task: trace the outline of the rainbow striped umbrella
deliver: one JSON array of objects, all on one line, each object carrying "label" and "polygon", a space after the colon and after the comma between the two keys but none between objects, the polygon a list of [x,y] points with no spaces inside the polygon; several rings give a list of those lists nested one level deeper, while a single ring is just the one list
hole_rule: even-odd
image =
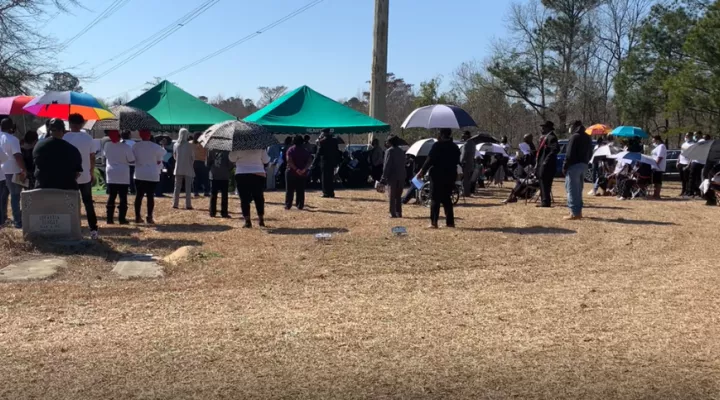
[{"label": "rainbow striped umbrella", "polygon": [[36,98],[25,106],[24,109],[34,115],[46,118],[56,118],[68,120],[69,115],[77,113],[83,116],[85,120],[100,120],[116,118],[113,114],[104,107],[99,101],[89,94],[66,91],[62,92],[48,92],[43,95]]},{"label": "rainbow striped umbrella", "polygon": [[22,109],[28,103],[33,100],[34,97],[30,96],[14,96],[12,97],[4,97],[0,98],[0,115],[22,115],[28,112]]}]

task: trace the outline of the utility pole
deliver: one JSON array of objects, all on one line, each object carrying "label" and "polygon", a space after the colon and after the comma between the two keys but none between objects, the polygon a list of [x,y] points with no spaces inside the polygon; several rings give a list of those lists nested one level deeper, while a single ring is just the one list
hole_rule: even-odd
[{"label": "utility pole", "polygon": [[372,69],[370,93],[370,116],[384,122],[386,118],[387,74],[388,33],[389,9],[389,0],[375,0],[374,28],[373,33],[373,48]]}]

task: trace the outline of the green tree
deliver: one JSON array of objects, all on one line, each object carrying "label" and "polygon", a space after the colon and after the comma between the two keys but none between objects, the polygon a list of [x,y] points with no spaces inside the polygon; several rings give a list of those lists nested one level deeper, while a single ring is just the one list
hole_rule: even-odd
[{"label": "green tree", "polygon": [[439,94],[442,81],[442,77],[436,77],[434,78],[420,83],[418,93],[415,97],[414,103],[416,107],[421,107],[436,104],[446,104],[451,103],[450,98],[447,94]]},{"label": "green tree", "polygon": [[82,86],[79,85],[79,78],[68,72],[60,72],[58,73],[53,73],[51,78],[48,83],[44,88],[45,91],[67,91],[82,92],[83,90]]}]

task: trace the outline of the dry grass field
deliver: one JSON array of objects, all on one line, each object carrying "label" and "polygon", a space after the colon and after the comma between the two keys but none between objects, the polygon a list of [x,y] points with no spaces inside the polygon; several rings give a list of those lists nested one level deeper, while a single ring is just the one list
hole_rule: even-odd
[{"label": "dry grass field", "polygon": [[[500,205],[509,189],[488,190],[456,208],[457,229],[426,230],[428,209],[408,205],[403,221],[388,219],[385,199],[374,191],[340,191],[334,201],[309,193],[307,211],[283,211],[281,193],[268,193],[268,229],[242,230],[238,213],[233,220],[210,219],[206,199],[195,200],[195,212],[171,210],[169,199],[158,200],[157,226],[101,227],[102,241],[85,246],[83,254],[66,254],[70,266],[51,280],[0,285],[0,399],[267,399],[326,398],[349,399],[720,399],[720,209],[668,197],[665,201],[617,201],[612,198],[587,198],[586,221],[566,223],[562,183],[556,182],[554,209],[538,209],[526,204]],[[191,262],[166,268],[166,277],[158,280],[120,280],[111,271],[114,261],[129,251],[164,256],[183,245],[202,246],[202,252]],[[6,230],[0,239],[0,265],[47,254],[48,249],[31,247]],[[391,228],[400,223],[408,228],[408,237],[392,237]],[[328,242],[315,241],[314,233],[333,232]],[[98,198],[97,210],[104,216],[104,198]],[[664,195],[676,195],[679,189],[672,187]]]}]

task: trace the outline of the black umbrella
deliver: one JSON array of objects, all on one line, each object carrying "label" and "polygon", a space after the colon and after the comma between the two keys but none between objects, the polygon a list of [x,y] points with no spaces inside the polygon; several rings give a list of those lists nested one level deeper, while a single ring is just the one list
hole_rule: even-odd
[{"label": "black umbrella", "polygon": [[232,120],[214,125],[205,131],[199,139],[199,143],[209,150],[237,151],[240,150],[256,150],[265,149],[273,145],[279,144],[275,136],[263,127],[256,124]]},{"label": "black umbrella", "polygon": [[148,113],[140,109],[123,105],[119,105],[110,107],[110,111],[118,118],[113,119],[98,121],[92,129],[96,131],[115,130],[127,130],[131,131],[146,130],[158,130],[162,125],[153,117]]},{"label": "black umbrella", "polygon": [[471,138],[472,141],[477,144],[484,143],[499,143],[499,141],[493,137],[490,133],[481,132]]}]

